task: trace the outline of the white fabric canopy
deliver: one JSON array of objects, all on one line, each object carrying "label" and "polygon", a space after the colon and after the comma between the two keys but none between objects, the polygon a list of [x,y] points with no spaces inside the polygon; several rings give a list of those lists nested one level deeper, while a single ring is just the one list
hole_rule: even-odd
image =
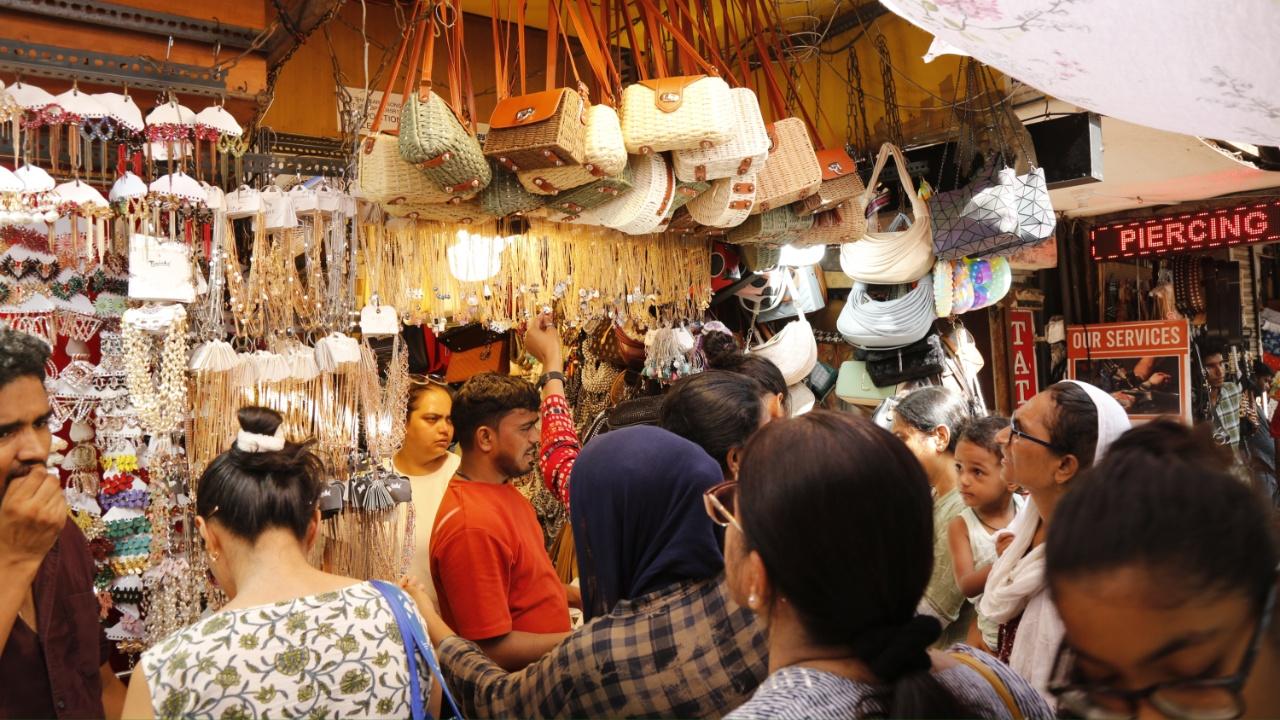
[{"label": "white fabric canopy", "polygon": [[1280,4],[1274,0],[1245,0],[1216,4],[1192,0],[880,0],[885,7],[954,48],[934,47],[930,54],[958,50],[1065,102],[1131,122],[1176,133],[1269,145],[1280,144],[1280,48],[1274,36],[1280,25]]}]

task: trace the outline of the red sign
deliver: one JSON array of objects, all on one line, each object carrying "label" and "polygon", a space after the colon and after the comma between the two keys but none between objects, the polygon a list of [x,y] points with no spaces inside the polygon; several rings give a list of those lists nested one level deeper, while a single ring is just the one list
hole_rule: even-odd
[{"label": "red sign", "polygon": [[1205,250],[1243,244],[1252,244],[1280,240],[1280,199],[1208,211],[1104,225],[1093,228],[1090,233],[1091,256],[1096,260],[1156,255],[1177,252]]},{"label": "red sign", "polygon": [[1148,420],[1159,416],[1178,415],[1190,422],[1189,326],[1187,320],[1117,323],[1067,327],[1067,377],[1095,385],[1110,393],[1128,412],[1132,420]]},{"label": "red sign", "polygon": [[1039,391],[1037,365],[1035,349],[1034,313],[1029,310],[1011,310],[1008,312],[1011,361],[1011,372],[1014,409],[1020,407],[1028,401]]}]

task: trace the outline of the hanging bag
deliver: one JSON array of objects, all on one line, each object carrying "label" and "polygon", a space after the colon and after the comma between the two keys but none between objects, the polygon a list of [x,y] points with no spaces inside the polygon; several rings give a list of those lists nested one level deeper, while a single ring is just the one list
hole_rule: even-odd
[{"label": "hanging bag", "polygon": [[[813,214],[828,211],[851,200],[856,207],[860,206],[862,195],[867,191],[857,173],[856,163],[842,147],[818,151],[817,158],[822,174],[822,181],[816,193],[798,203],[797,212],[802,215]],[[858,214],[865,218],[865,207],[859,207]]]},{"label": "hanging bag", "polygon": [[725,110],[730,113],[734,123],[733,134],[727,142],[706,149],[676,150],[673,154],[677,176],[682,180],[693,180],[702,181],[743,176],[762,167],[769,154],[770,140],[755,92],[747,87],[731,88],[732,105]]},{"label": "hanging bag", "polygon": [[646,156],[633,156],[631,161],[634,165],[633,188],[615,200],[600,206],[591,212],[600,219],[601,224],[628,234],[639,235],[652,233],[662,225],[676,196],[676,181],[672,170],[662,155],[654,153]]},{"label": "hanging bag", "polygon": [[754,171],[744,175],[719,179],[711,182],[711,188],[688,203],[688,214],[699,224],[714,228],[735,228],[747,220],[755,204],[757,175]]},{"label": "hanging bag", "polygon": [[904,191],[910,195],[914,220],[909,230],[898,232],[867,232],[862,239],[842,246],[840,257],[841,269],[855,281],[877,284],[895,284],[915,282],[930,272],[935,261],[928,207],[914,190],[901,150],[886,142],[881,148],[867,189],[863,196],[864,206],[870,199],[888,156],[893,155]]},{"label": "hanging bag", "polygon": [[739,245],[764,243],[782,245],[798,240],[812,225],[813,217],[800,218],[788,205],[767,212],[749,216],[745,222],[729,231],[726,242]]},{"label": "hanging bag", "polygon": [[[426,37],[420,57],[410,65],[400,120],[399,149],[401,156],[447,193],[469,198],[489,184],[491,173],[473,129],[468,128],[459,109],[461,91],[465,21],[459,8],[447,0],[436,5],[418,20],[418,31]],[[437,23],[448,34],[450,49],[449,78],[453,107],[446,103],[431,87]],[[442,12],[451,17],[452,23],[437,16]]]},{"label": "hanging bag", "polygon": [[872,407],[878,406],[884,401],[895,396],[897,388],[893,385],[882,387],[876,385],[867,370],[866,361],[849,360],[842,363],[838,374],[835,393],[840,399],[851,404]]},{"label": "hanging bag", "polygon": [[922,339],[932,326],[936,317],[931,277],[926,276],[914,287],[895,299],[878,301],[871,298],[866,283],[856,282],[837,320],[837,329],[847,342],[855,346],[870,349],[890,349],[904,347]]},{"label": "hanging bag", "polygon": [[548,3],[546,88],[543,92],[526,93],[524,17],[527,0],[517,0],[519,29],[518,52],[521,94],[505,98],[505,88],[498,87],[502,94],[490,118],[490,129],[485,139],[484,154],[512,172],[581,165],[584,159],[585,123],[585,103],[580,90],[556,87],[557,78],[558,28],[559,12],[554,3]]},{"label": "hanging bag", "polygon": [[866,353],[866,371],[875,385],[881,387],[890,387],[906,382],[942,375],[946,358],[941,341],[937,334],[932,332],[924,338],[906,347],[893,350],[873,350]]},{"label": "hanging bag", "polygon": [[808,197],[818,191],[822,182],[822,170],[803,120],[793,117],[780,120],[767,127],[771,143],[767,158],[757,180],[758,186],[756,202],[753,212],[760,213],[789,204]]}]

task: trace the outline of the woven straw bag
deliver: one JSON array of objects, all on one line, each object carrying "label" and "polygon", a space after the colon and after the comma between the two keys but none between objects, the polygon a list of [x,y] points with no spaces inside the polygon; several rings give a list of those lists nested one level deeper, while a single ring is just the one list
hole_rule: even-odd
[{"label": "woven straw bag", "polygon": [[583,214],[599,219],[599,223],[628,234],[647,234],[655,231],[662,225],[676,194],[674,173],[661,154],[654,153],[646,156],[632,156],[631,161],[633,169],[633,188],[616,199]]},{"label": "woven straw bag", "polygon": [[614,175],[602,177],[587,185],[561,193],[550,200],[547,204],[551,209],[570,216],[575,216],[615,199],[632,188],[633,182],[633,174],[629,165],[624,164],[621,171]]},{"label": "woven straw bag", "polygon": [[735,129],[735,115],[727,111],[734,103],[728,84],[719,77],[702,75],[647,79],[625,88],[622,95],[621,122],[626,150],[631,154],[655,153],[669,150],[704,149],[723,144],[732,139]]},{"label": "woven straw bag", "polygon": [[[435,44],[434,15],[430,20],[424,15],[415,26],[415,56],[411,60],[405,83],[405,102],[400,116],[399,151],[404,159],[418,167],[427,178],[439,185],[447,192],[457,194],[474,194],[487,185],[491,179],[490,168],[473,133],[464,125],[456,111],[431,89],[431,83]],[[461,48],[462,36],[462,23],[454,23],[454,42]],[[449,73],[456,76],[459,62],[450,60]],[[419,60],[421,69],[417,91],[413,91]],[[454,102],[459,102],[455,93]]]},{"label": "woven straw bag", "polygon": [[583,152],[583,164],[533,170],[523,170],[516,174],[528,192],[546,195],[555,195],[599,181],[607,181],[597,187],[608,187],[619,188],[618,178],[627,166],[627,155],[622,136],[621,126],[616,111],[607,105],[597,104],[586,109],[586,125]]},{"label": "woven straw bag", "polygon": [[546,204],[547,198],[527,191],[516,177],[494,162],[492,169],[492,182],[476,197],[476,203],[489,214],[495,217],[502,217],[518,213],[525,213],[536,209]]},{"label": "woven straw bag", "polygon": [[814,225],[795,243],[802,246],[841,244],[860,240],[866,234],[866,222],[863,213],[854,201],[848,200],[832,209],[811,215]]},{"label": "woven straw bag", "polygon": [[407,202],[392,202],[384,204],[383,208],[390,216],[416,219],[416,220],[467,225],[486,222],[496,218],[473,201],[454,204],[427,204]]},{"label": "woven straw bag", "polygon": [[543,168],[562,168],[569,165],[579,165],[584,161],[585,109],[582,96],[575,90],[561,88],[507,98],[498,103],[490,119],[490,130],[486,136],[483,151],[486,156],[497,160],[504,167],[513,172]]},{"label": "woven straw bag", "polygon": [[858,203],[866,189],[856,171],[856,164],[843,148],[818,151],[817,156],[822,172],[823,179],[817,193],[797,203],[797,212],[802,215],[818,213],[830,210],[850,200]]},{"label": "woven straw bag", "polygon": [[416,168],[401,157],[396,137],[378,133],[366,138],[363,151],[359,153],[357,190],[368,201],[382,205],[407,202],[417,204],[460,202],[474,193],[465,196],[448,193],[437,184],[430,181]]},{"label": "woven straw bag", "polygon": [[888,157],[892,155],[896,162],[901,183],[911,197],[914,220],[909,230],[899,232],[866,232],[862,239],[842,246],[840,256],[841,269],[854,280],[874,284],[893,284],[914,282],[930,272],[935,262],[929,211],[926,203],[912,187],[912,182],[900,149],[886,142],[881,149],[866,192],[863,197],[864,205],[874,191],[880,174]]},{"label": "woven straw bag", "polygon": [[822,171],[804,122],[798,118],[786,118],[773,124],[769,130],[772,141],[768,157],[757,179],[757,198],[752,213],[761,213],[805,198],[817,192],[822,182]]},{"label": "woven straw bag", "polygon": [[741,176],[758,169],[768,156],[770,141],[755,92],[748,88],[735,88],[730,90],[734,103],[733,117],[735,124],[733,136],[725,143],[707,149],[679,150],[672,153],[677,177],[682,180],[697,180],[702,181]]},{"label": "woven straw bag", "polygon": [[742,224],[748,217],[755,203],[757,174],[753,171],[743,176],[719,179],[713,182],[710,189],[688,203],[688,214],[699,224],[716,228],[731,228]]},{"label": "woven straw bag", "polygon": [[726,241],[733,244],[787,244],[797,239],[812,226],[813,221],[812,217],[800,217],[787,205],[774,210],[750,216],[745,222],[729,231]]}]

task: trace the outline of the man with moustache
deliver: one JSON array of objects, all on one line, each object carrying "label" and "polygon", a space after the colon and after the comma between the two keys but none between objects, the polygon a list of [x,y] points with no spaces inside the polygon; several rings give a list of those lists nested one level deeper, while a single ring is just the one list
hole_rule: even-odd
[{"label": "man with moustache", "polygon": [[98,619],[99,605],[93,585],[94,565],[82,533],[69,518],[59,479],[45,468],[53,438],[48,425],[51,411],[43,381],[50,348],[41,340],[23,333],[0,329],[0,482],[0,633],[0,718],[119,718],[126,689],[108,665],[109,647]]},{"label": "man with moustache", "polygon": [[571,631],[567,594],[546,551],[541,529],[532,506],[509,481],[531,471],[538,458],[540,395],[535,387],[523,379],[484,373],[471,379],[457,392],[452,409],[454,429],[462,454],[461,463],[446,491],[437,514],[430,544],[431,571],[444,621],[462,637],[473,642],[495,662],[508,671],[519,671],[558,644]]}]

